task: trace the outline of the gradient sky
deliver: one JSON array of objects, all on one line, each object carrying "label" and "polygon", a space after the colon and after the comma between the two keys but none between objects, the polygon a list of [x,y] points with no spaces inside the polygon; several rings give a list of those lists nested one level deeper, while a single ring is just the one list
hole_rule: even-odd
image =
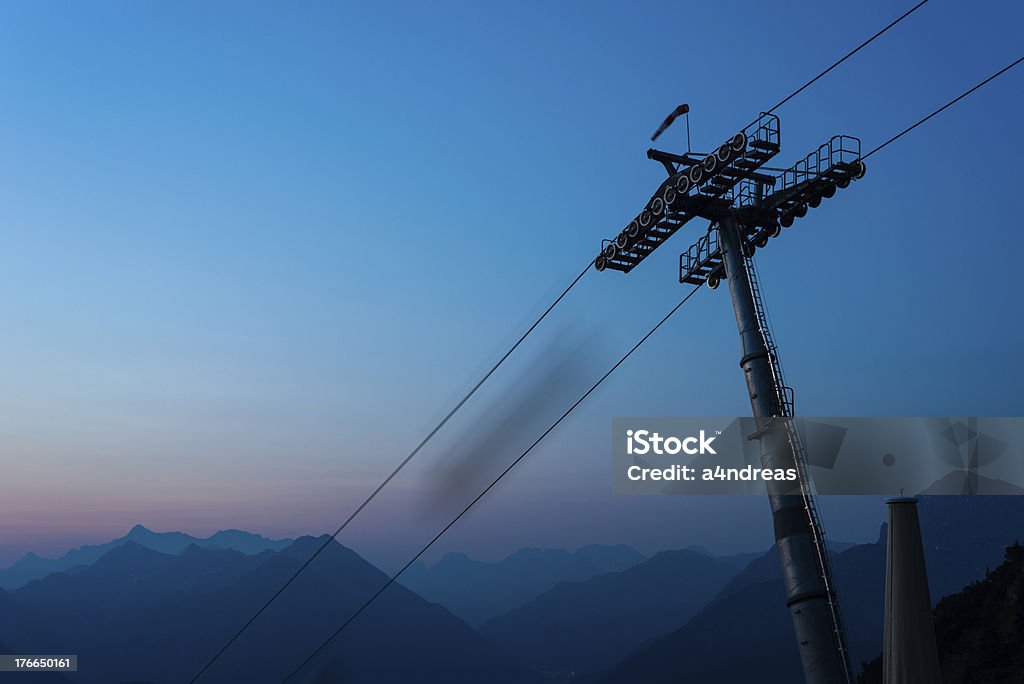
[{"label": "gradient sky", "polygon": [[[636,213],[665,172],[645,157],[649,135],[673,106],[688,101],[695,148],[709,149],[908,7],[909,2],[735,3],[131,3],[19,2],[0,6],[0,459],[0,561],[113,538],[135,523],[202,534],[230,526],[281,535],[330,531],[454,403],[610,237]],[[867,178],[823,204],[757,257],[775,330],[800,413],[807,415],[1021,415],[1020,317],[1020,120],[1024,73],[1017,69],[870,160]],[[698,543],[722,552],[770,544],[768,504],[760,499],[624,498],[610,495],[610,418],[619,415],[731,415],[748,413],[731,310],[725,290],[702,292],[462,523],[442,546],[494,557],[519,546],[627,542],[644,550]],[[677,256],[705,229],[695,221],[632,274],[590,273],[557,313],[342,540],[385,565],[406,554],[437,527],[678,300]],[[836,133],[856,134],[870,148],[1019,56],[1024,40],[1024,4],[935,0],[781,110],[784,166]],[[827,499],[821,507],[834,539],[873,539],[885,511],[876,499]],[[677,151],[686,139],[677,126],[658,142]],[[510,411],[520,411],[519,429],[495,433]]]}]

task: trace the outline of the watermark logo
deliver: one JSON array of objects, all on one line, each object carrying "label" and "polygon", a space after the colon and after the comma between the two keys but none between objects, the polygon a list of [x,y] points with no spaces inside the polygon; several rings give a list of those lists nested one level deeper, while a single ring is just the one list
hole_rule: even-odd
[{"label": "watermark logo", "polygon": [[627,441],[627,454],[632,455],[677,455],[681,453],[688,455],[718,455],[711,444],[722,431],[716,431],[715,436],[708,436],[706,431],[701,429],[697,436],[690,436],[682,438],[673,436],[663,437],[657,432],[652,432],[648,430],[634,430],[630,429],[626,431]]},{"label": "watermark logo", "polygon": [[933,417],[848,417],[755,419],[748,417],[643,417],[612,420],[612,491],[621,494],[797,494],[807,491],[836,495],[896,495],[903,491],[917,495],[1024,495],[1024,418],[1008,417],[937,418]]}]

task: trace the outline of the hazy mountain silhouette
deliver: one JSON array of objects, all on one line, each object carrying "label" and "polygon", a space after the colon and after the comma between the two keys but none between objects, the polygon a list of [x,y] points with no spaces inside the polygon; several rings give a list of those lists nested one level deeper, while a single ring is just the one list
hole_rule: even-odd
[{"label": "hazy mountain silhouette", "polygon": [[[734,578],[714,600],[680,629],[628,657],[599,680],[608,684],[634,682],[716,681],[720,684],[760,680],[769,671],[773,681],[801,681],[802,673],[789,615],[784,604],[784,590],[774,549]],[[1024,498],[1008,496],[978,497],[922,497],[919,510],[933,601],[958,590],[985,575],[986,569],[1000,563],[1005,545],[1024,534]],[[855,546],[833,557],[834,568],[855,663],[874,657],[881,649],[886,547],[884,524],[878,543]]]},{"label": "hazy mountain silhouette", "polygon": [[[781,578],[781,572],[778,560],[777,551],[774,547],[765,552],[746,554],[739,554],[733,557],[725,557],[721,560],[729,560],[733,558],[741,558],[748,559],[739,572],[731,578],[719,594],[719,598],[735,593],[750,585]],[[829,541],[827,545],[833,557],[860,545],[845,542],[837,542]]]},{"label": "hazy mountain silhouette", "polygon": [[[232,550],[203,549],[193,543],[177,555],[163,554],[129,540],[109,551],[91,565],[37,580],[0,598],[8,604],[0,623],[0,640],[21,652],[78,653],[82,666],[72,679],[83,684],[131,681],[187,682],[235,631],[326,538],[303,537],[281,551],[248,555]],[[400,585],[391,586],[298,681],[309,681],[327,667],[332,682],[403,683],[428,679],[455,683],[484,681],[511,684],[536,682],[537,678],[440,606],[428,603]],[[387,580],[385,575],[348,549],[333,541],[327,549],[203,677],[205,682],[279,682]]]},{"label": "hazy mountain silhouette", "polygon": [[87,545],[74,549],[55,559],[43,558],[33,553],[29,553],[9,567],[0,571],[0,587],[10,590],[23,586],[32,580],[44,577],[54,572],[64,571],[78,566],[91,564],[112,549],[129,541],[162,553],[177,554],[192,544],[205,548],[233,549],[248,554],[255,554],[265,550],[280,550],[292,543],[290,539],[272,540],[259,535],[237,530],[223,530],[203,539],[179,532],[154,532],[140,525],[135,525],[126,535],[105,544]]},{"label": "hazy mountain silhouette", "polygon": [[688,550],[660,552],[645,562],[623,571],[600,575],[584,581],[560,583],[524,606],[485,623],[480,631],[493,642],[524,658],[527,663],[544,672],[558,675],[579,674],[610,667],[648,641],[680,627],[712,598],[738,570],[732,563]]},{"label": "hazy mountain silhouette", "polygon": [[461,553],[449,553],[431,567],[418,562],[402,575],[401,583],[425,598],[441,604],[473,626],[478,626],[488,619],[505,613],[522,605],[563,581],[585,580],[600,574],[624,570],[646,560],[644,555],[628,546],[589,545],[572,552],[559,549],[524,548],[498,562],[485,562],[472,559]]},{"label": "hazy mountain silhouette", "polygon": [[696,545],[691,545],[683,548],[690,551],[718,560],[733,566],[738,570],[744,569],[754,560],[763,555],[764,551],[744,552],[720,556],[715,555],[703,547]]}]

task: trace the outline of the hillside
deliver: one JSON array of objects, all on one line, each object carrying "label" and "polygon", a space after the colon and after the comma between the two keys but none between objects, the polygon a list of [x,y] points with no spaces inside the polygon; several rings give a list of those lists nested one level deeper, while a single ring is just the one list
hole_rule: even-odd
[{"label": "hillside", "polygon": [[480,631],[494,643],[521,657],[529,664],[545,673],[578,674],[610,667],[646,642],[681,626],[713,597],[738,570],[730,563],[687,550],[661,552],[645,562],[620,572],[603,574],[585,581],[561,583],[524,606],[485,623]]},{"label": "hillside", "polygon": [[627,569],[645,560],[645,556],[628,546],[589,545],[572,552],[560,549],[524,548],[498,562],[477,561],[461,553],[449,553],[431,567],[420,563],[410,568],[401,578],[402,584],[428,600],[439,603],[474,627],[478,626],[487,620],[519,607],[561,582],[584,580],[605,573]]},{"label": "hillside", "polygon": [[[1018,543],[1006,549],[1004,562],[982,580],[972,583],[956,594],[943,598],[934,609],[934,620],[943,684],[1016,684],[1024,680],[1024,548]],[[865,666],[859,680],[860,684],[880,684],[882,680],[882,660],[880,656]]]},{"label": "hillside", "polygon": [[[642,681],[649,683],[714,680],[719,684],[753,681],[769,670],[780,681],[799,681],[801,671],[790,618],[784,604],[784,591],[774,550],[732,580],[719,596],[682,628],[641,649],[611,669],[601,681],[612,684]],[[919,507],[932,599],[957,592],[965,585],[984,576],[986,568],[998,564],[1006,544],[1024,533],[1024,500],[1011,496],[973,497],[923,497]],[[877,543],[855,546],[835,556],[833,563],[855,663],[873,656],[881,651],[886,547],[884,530]]]}]

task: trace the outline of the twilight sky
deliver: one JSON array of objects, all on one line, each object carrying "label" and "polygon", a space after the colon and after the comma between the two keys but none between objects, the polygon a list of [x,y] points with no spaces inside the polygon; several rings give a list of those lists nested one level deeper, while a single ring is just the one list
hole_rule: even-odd
[{"label": "twilight sky", "polygon": [[[665,172],[644,156],[650,134],[673,106],[688,101],[695,148],[709,149],[909,6],[909,2],[795,3],[774,6],[740,0],[714,3],[327,3],[5,3],[0,9],[0,439],[0,565],[30,550],[47,553],[124,534],[133,523],[200,534],[232,526],[278,535],[328,532],[408,452],[609,238],[636,213]],[[761,274],[787,373],[804,415],[1021,415],[1019,353],[1024,344],[1020,302],[1019,124],[1024,72],[1012,72],[870,160],[867,178],[823,204],[758,255]],[[613,498],[609,473],[611,416],[747,414],[732,312],[724,289],[702,292],[463,522],[442,546],[490,557],[520,546],[626,542],[645,550],[696,543],[722,552],[769,545],[768,504],[760,499]],[[705,228],[696,220],[632,274],[591,273],[484,391],[341,540],[381,563],[393,562],[421,543],[678,300],[677,257]],[[1024,6],[991,0],[968,4],[936,0],[780,110],[785,166],[837,132],[861,136],[868,149],[1018,56],[1024,43]],[[833,538],[873,539],[885,511],[876,499],[825,499],[821,508]],[[679,150],[686,137],[677,126],[658,145]]]}]

